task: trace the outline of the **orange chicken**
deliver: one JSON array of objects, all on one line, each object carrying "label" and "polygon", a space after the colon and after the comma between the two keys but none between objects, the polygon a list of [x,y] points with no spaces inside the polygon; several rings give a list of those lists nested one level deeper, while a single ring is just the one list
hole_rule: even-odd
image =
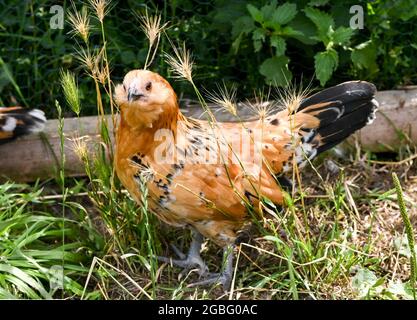
[{"label": "orange chicken", "polygon": [[[203,279],[195,284],[206,284],[221,283],[227,290],[231,283],[233,264],[233,250],[239,231],[248,219],[248,205],[258,209],[261,198],[266,198],[279,205],[283,204],[282,182],[290,180],[295,165],[301,168],[320,153],[334,146],[374,119],[378,104],[374,98],[376,90],[373,84],[361,81],[351,81],[326,89],[307,98],[303,98],[285,109],[259,120],[243,122],[217,123],[212,118],[206,121],[187,118],[180,112],[176,95],[169,83],[158,74],[145,70],[133,70],[126,74],[122,84],[115,87],[115,100],[121,111],[120,122],[117,131],[115,164],[118,177],[136,201],[141,204],[141,183],[147,186],[149,195],[148,204],[151,210],[159,219],[173,226],[191,228],[194,237],[187,255],[174,248],[180,259],[158,258],[162,261],[168,262],[186,269],[197,267]],[[200,249],[205,236],[223,248],[226,256],[226,264],[220,273],[209,273],[206,265],[200,256]]]}]

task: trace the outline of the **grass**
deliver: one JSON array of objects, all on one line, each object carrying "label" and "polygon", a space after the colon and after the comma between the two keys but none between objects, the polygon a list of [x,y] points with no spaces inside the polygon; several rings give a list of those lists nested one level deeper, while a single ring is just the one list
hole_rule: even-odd
[{"label": "grass", "polygon": [[[19,185],[10,183],[5,183],[0,186],[0,235],[1,239],[0,250],[1,254],[0,273],[0,298],[13,298],[48,299],[61,296],[72,297],[80,296],[82,289],[82,275],[88,271],[92,250],[96,245],[101,246],[104,242],[83,217],[87,216],[85,209],[75,204],[67,203],[64,209],[67,216],[61,217],[47,212],[60,205],[54,201],[42,199],[43,188],[36,186]],[[90,297],[97,296],[94,291],[90,291]]]},{"label": "grass", "polygon": [[[413,148],[404,148],[397,163],[384,162],[356,148],[349,158],[341,159],[330,153],[314,162],[314,167],[308,167],[295,179],[297,188],[287,195],[287,206],[283,209],[265,210],[264,216],[250,227],[250,238],[239,245],[231,292],[226,294],[220,287],[206,288],[188,288],[187,284],[198,279],[194,271],[181,275],[178,269],[155,261],[154,255],[172,255],[169,244],[174,243],[187,249],[190,239],[190,233],[163,225],[147,210],[146,185],[142,186],[143,197],[141,207],[132,200],[117,180],[112,166],[113,148],[107,124],[103,117],[100,126],[101,140],[93,152],[88,152],[82,137],[73,137],[75,151],[85,165],[86,178],[68,179],[62,170],[56,180],[22,186],[9,181],[0,186],[0,297],[40,299],[59,298],[100,299],[412,299],[415,288],[415,257],[413,235],[417,222],[417,170]],[[78,52],[90,53],[93,64],[81,58],[95,90],[98,116],[103,116],[106,108],[115,116],[115,106],[112,101],[112,85],[105,33],[105,17],[97,10],[89,8],[91,16],[97,15],[100,37],[93,43],[89,34],[81,34]],[[57,102],[57,113],[60,119],[60,134],[63,147],[62,118],[66,106],[78,115],[82,112],[82,97],[78,96],[77,77],[68,71],[61,75],[67,105],[62,108]],[[203,248],[203,255],[211,271],[220,270],[223,251],[207,241]],[[188,72],[185,77],[190,81],[203,107],[207,107],[203,96],[192,81],[192,68],[190,56],[186,54]],[[402,190],[397,179],[392,182],[390,174],[395,170],[402,184]],[[149,47],[147,65],[152,59],[153,42]],[[92,28],[79,28],[84,31]]]},{"label": "grass", "polygon": [[[190,239],[187,232],[165,226],[143,209],[139,209],[124,192],[113,199],[109,194],[101,194],[101,205],[91,196],[85,196],[89,191],[87,179],[67,181],[68,195],[64,204],[54,193],[61,193],[60,187],[54,181],[32,186],[5,183],[0,188],[0,232],[1,242],[0,293],[2,298],[32,298],[135,299],[207,299],[411,299],[413,295],[410,280],[410,251],[394,185],[387,176],[392,167],[367,164],[365,155],[359,159],[343,161],[330,157],[337,165],[347,167],[344,175],[332,173],[324,161],[315,168],[324,178],[324,182],[310,169],[302,175],[303,181],[309,181],[304,190],[304,207],[299,196],[294,198],[292,206],[276,213],[277,217],[267,216],[260,225],[252,227],[250,240],[240,245],[233,289],[230,294],[224,294],[220,288],[186,288],[188,283],[198,278],[193,271],[179,279],[179,269],[158,263],[150,258],[155,253],[172,255],[169,242],[187,248]],[[394,170],[402,179],[404,204],[409,213],[411,228],[416,229],[417,200],[415,193],[417,179],[415,166],[404,165]],[[208,241],[202,250],[211,270],[218,270],[222,255],[221,250]],[[65,270],[64,291],[56,287],[56,270]],[[117,202],[117,209],[113,212],[109,210],[113,202]],[[62,206],[66,214],[62,218]]]}]

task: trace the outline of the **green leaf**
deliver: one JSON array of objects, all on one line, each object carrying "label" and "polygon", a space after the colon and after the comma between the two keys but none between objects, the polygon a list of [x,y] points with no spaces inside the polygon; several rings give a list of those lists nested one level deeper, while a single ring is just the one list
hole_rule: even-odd
[{"label": "green leaf", "polygon": [[229,30],[230,25],[235,23],[240,17],[245,17],[253,21],[248,15],[246,15],[247,11],[246,7],[246,3],[235,1],[225,1],[222,6],[221,4],[218,9],[213,11],[214,14],[212,20],[212,26],[214,31],[225,32]]},{"label": "green leaf", "polygon": [[282,246],[285,245],[281,239],[279,237],[270,235],[267,235],[262,238],[268,241],[272,242],[278,247],[276,248],[282,249]]},{"label": "green leaf", "polygon": [[[403,236],[396,237],[394,240],[394,245],[399,254],[409,258],[412,256],[409,244],[408,239],[406,235],[401,235]],[[417,255],[417,246],[414,250]]]},{"label": "green leaf", "polygon": [[233,52],[235,55],[239,51],[241,40],[242,42],[243,33],[240,33],[238,37],[233,41],[232,46]]},{"label": "green leaf", "polygon": [[272,12],[273,13],[274,13],[276,9],[277,2],[278,1],[274,0],[270,2],[270,3],[263,6],[260,11],[261,11],[262,15],[264,21],[267,21],[271,19]]},{"label": "green leaf", "polygon": [[273,14],[272,18],[273,22],[282,25],[286,24],[292,20],[293,20],[297,13],[297,9],[296,4],[289,3],[285,3],[285,4],[278,6]]},{"label": "green leaf", "polygon": [[396,0],[394,6],[394,3],[390,5],[389,14],[392,18],[392,19],[396,19],[400,18],[402,21],[406,21],[413,17],[417,16],[417,7],[415,4],[415,0],[399,0],[401,1]]},{"label": "green leaf", "polygon": [[373,272],[369,270],[364,268],[360,268],[352,279],[352,287],[358,292],[360,297],[366,297],[369,293],[378,280],[376,276]]},{"label": "green leaf", "polygon": [[3,300],[7,299],[10,300],[16,300],[19,298],[16,296],[12,295],[9,291],[4,289],[0,287],[0,299]]},{"label": "green leaf", "polygon": [[317,41],[311,38],[317,33],[315,26],[312,21],[303,15],[297,15],[284,29],[282,32],[286,35],[294,38],[303,43],[308,45],[312,45],[317,43]]},{"label": "green leaf", "polygon": [[309,7],[307,7],[304,11],[307,17],[314,23],[318,30],[320,34],[327,34],[328,31],[330,27],[334,27],[334,21],[332,17],[328,14],[317,9]]},{"label": "green leaf", "polygon": [[257,52],[262,48],[262,44],[265,40],[266,35],[265,34],[265,30],[261,28],[257,28],[253,33],[252,37],[254,45],[255,51],[256,52]]},{"label": "green leaf", "polygon": [[330,1],[328,0],[312,0],[307,4],[310,6],[321,6],[325,5]]},{"label": "green leaf", "polygon": [[249,16],[242,16],[234,21],[232,31],[232,38],[236,38],[241,34],[248,34],[254,30],[255,29],[255,25],[253,21]]},{"label": "green leaf", "polygon": [[376,58],[377,54],[376,49],[371,40],[363,43],[355,47],[351,54],[351,58],[353,63],[356,68],[361,69],[368,69],[371,73],[378,72],[378,66],[376,62]]},{"label": "green leaf", "polygon": [[271,45],[272,46],[276,48],[276,54],[277,56],[281,56],[285,54],[286,46],[286,44],[285,39],[279,36],[275,35],[274,35],[270,37]]},{"label": "green leaf", "polygon": [[262,42],[257,40],[255,41],[254,42],[254,48],[255,52],[259,52],[262,47]]},{"label": "green leaf", "polygon": [[354,30],[350,28],[344,27],[339,27],[331,34],[331,38],[333,42],[339,45],[346,45],[349,43],[350,39],[354,32]]},{"label": "green leaf", "polygon": [[396,281],[390,281],[387,288],[387,291],[396,296],[397,296],[401,297],[405,299],[412,300],[413,298],[412,291],[406,283],[402,283],[398,280]]},{"label": "green leaf", "polygon": [[315,68],[316,76],[322,86],[329,80],[332,74],[337,67],[338,63],[338,55],[336,51],[330,48],[329,50],[322,52],[317,53],[314,58],[315,60]]},{"label": "green leaf", "polygon": [[51,299],[52,298],[48,292],[45,289],[41,283],[27,273],[20,269],[16,267],[6,264],[0,264],[0,272],[3,272],[10,275],[28,285],[35,290],[40,293],[43,297],[47,299]]},{"label": "green leaf", "polygon": [[292,75],[288,68],[288,64],[289,60],[287,56],[279,56],[281,57],[274,56],[274,57],[267,59],[263,62],[259,68],[260,73],[266,77],[266,82],[269,84],[286,87],[292,78]]},{"label": "green leaf", "polygon": [[267,235],[262,238],[268,241],[277,242],[282,242],[282,240],[278,237],[270,235]]},{"label": "green leaf", "polygon": [[259,23],[262,23],[264,19],[263,16],[262,12],[257,8],[254,6],[250,4],[247,5],[247,10],[248,10],[250,14],[253,19],[254,20]]},{"label": "green leaf", "polygon": [[296,30],[289,26],[287,26],[282,29],[282,34],[291,37],[303,37],[304,35],[302,31]]}]

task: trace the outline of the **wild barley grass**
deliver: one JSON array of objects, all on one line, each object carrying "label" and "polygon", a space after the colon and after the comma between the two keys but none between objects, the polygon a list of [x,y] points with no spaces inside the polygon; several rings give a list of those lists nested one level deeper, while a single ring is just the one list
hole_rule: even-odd
[{"label": "wild barley grass", "polygon": [[[60,163],[59,174],[59,182],[61,185],[62,203],[61,201],[63,224],[62,229],[65,230],[65,209],[66,203],[67,189],[65,185],[65,166],[66,162],[64,146],[64,120],[62,116],[62,109],[58,101],[56,101],[56,106],[58,113],[58,133],[60,137],[60,159],[61,159]],[[75,84],[75,80],[73,84],[70,80],[69,85],[67,82],[67,86],[71,86],[78,98],[78,92],[75,86],[73,88],[72,85]],[[63,269],[65,264],[64,256],[63,254],[61,263],[62,265],[62,277],[64,276],[65,270]],[[64,248],[65,242],[65,235],[62,231],[62,248]],[[64,297],[64,292],[62,291],[61,299]],[[67,97],[67,99],[72,99],[72,97]],[[79,114],[79,108],[78,111]]]},{"label": "wild barley grass", "polygon": [[148,205],[148,192],[147,183],[153,179],[153,175],[149,177],[143,174],[140,183],[139,181],[139,185],[141,192],[141,206],[140,208],[145,227],[147,240],[146,239],[147,251],[150,256],[144,257],[149,263],[145,264],[150,273],[150,277],[152,284],[152,297],[155,298],[156,296],[157,280],[157,275],[158,263],[156,258],[157,256],[157,252],[155,248],[155,242],[153,238],[152,231],[151,223],[149,217],[150,213]]},{"label": "wild barley grass", "polygon": [[84,5],[81,11],[81,12],[76,9],[74,2],[71,2],[73,11],[68,14],[68,20],[71,24],[72,28],[71,32],[75,35],[79,35],[81,37],[85,44],[88,44],[88,41],[90,34],[91,27],[90,22],[90,17],[88,13],[87,9]]},{"label": "wild barley grass", "polygon": [[[148,39],[149,45],[144,65],[143,69],[146,70],[152,63],[158,50],[161,35],[165,30],[168,24],[167,22],[163,24],[161,22],[161,15],[156,12],[153,16],[149,16],[146,8],[145,15],[136,15],[140,22],[140,27]],[[153,53],[151,52],[153,48]]]},{"label": "wild barley grass", "polygon": [[175,55],[165,54],[167,64],[171,67],[171,71],[172,71],[176,78],[181,79],[187,80],[189,82],[195,87],[193,79],[193,65],[194,63],[190,51],[186,49],[185,43],[183,43],[183,47],[177,47],[170,42]]},{"label": "wild barley grass", "polygon": [[[61,70],[61,86],[63,90],[66,101],[68,105],[77,116],[79,116],[81,108],[80,98],[79,96],[79,92],[76,81],[75,76],[71,71],[65,71]],[[62,110],[57,105],[57,109],[60,113]]]},{"label": "wild barley grass", "polygon": [[[138,260],[142,261],[149,261],[145,265],[151,273],[153,282],[152,288],[155,288],[156,282],[154,278],[157,267],[153,261],[158,243],[157,239],[152,239],[155,234],[154,227],[149,224],[146,202],[144,200],[144,206],[139,208],[132,200],[127,198],[115,176],[112,164],[113,154],[113,147],[108,124],[105,118],[105,99],[110,98],[110,111],[113,117],[113,123],[115,128],[115,116],[112,99],[112,85],[109,62],[107,57],[106,44],[106,36],[104,32],[104,19],[106,11],[110,9],[109,3],[105,1],[91,1],[91,5],[101,25],[101,43],[99,49],[91,49],[92,43],[85,43],[85,47],[80,46],[78,53],[79,60],[84,64],[95,84],[98,110],[98,114],[101,118],[99,129],[102,143],[95,146],[92,153],[87,153],[85,144],[82,138],[75,138],[73,146],[78,155],[85,165],[87,176],[90,182],[90,190],[89,195],[96,207],[109,235],[106,251],[111,255],[117,254],[128,257],[136,245],[139,249]],[[108,262],[96,256],[91,267],[88,277],[88,281],[93,280],[92,275],[108,267]],[[133,257],[124,259],[123,266],[128,268],[131,272],[138,268],[131,261]],[[99,276],[99,281],[104,287],[109,281]],[[118,266],[112,270],[121,270]],[[103,89],[106,95],[101,94]],[[119,286],[125,292],[123,286]],[[99,269],[94,268],[98,265]],[[137,244],[146,244],[144,246]],[[111,276],[113,280],[117,280]]]},{"label": "wild barley grass", "polygon": [[231,114],[236,117],[238,117],[237,110],[236,100],[237,90],[235,86],[233,86],[229,89],[227,88],[225,83],[223,83],[223,87],[222,88],[219,84],[218,87],[218,92],[207,92],[208,100],[215,104],[219,106]]},{"label": "wild barley grass", "polygon": [[114,4],[111,0],[88,0],[88,1],[96,16],[100,22],[102,24],[106,15],[107,15],[112,8]]},{"label": "wild barley grass", "polygon": [[413,294],[414,299],[416,299],[416,279],[417,265],[415,245],[414,234],[413,228],[408,215],[405,203],[403,196],[403,193],[399,179],[395,172],[391,174],[392,176],[397,195],[397,198],[402,219],[403,219],[404,224],[408,241],[408,245],[410,250],[410,282]]}]

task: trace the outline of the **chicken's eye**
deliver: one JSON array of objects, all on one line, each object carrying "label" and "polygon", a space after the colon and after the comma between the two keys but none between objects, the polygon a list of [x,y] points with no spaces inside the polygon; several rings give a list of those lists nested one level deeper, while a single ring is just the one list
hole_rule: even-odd
[{"label": "chicken's eye", "polygon": [[148,82],[145,87],[145,88],[147,91],[151,90],[152,86],[152,83],[150,82]]}]

